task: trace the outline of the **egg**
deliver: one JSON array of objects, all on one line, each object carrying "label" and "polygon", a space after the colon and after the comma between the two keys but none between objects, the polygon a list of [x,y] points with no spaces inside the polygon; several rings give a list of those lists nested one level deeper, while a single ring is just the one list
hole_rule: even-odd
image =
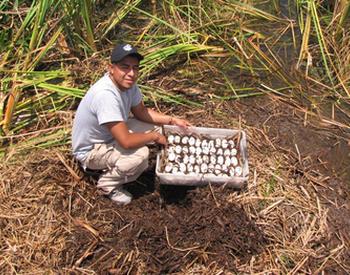
[{"label": "egg", "polygon": [[234,148],[235,144],[236,143],[232,140],[229,140],[228,143],[230,148]]},{"label": "egg", "polygon": [[203,174],[207,173],[208,169],[208,165],[206,163],[202,163],[200,167],[200,170]]},{"label": "egg", "polygon": [[174,139],[175,139],[173,135],[169,135],[167,139],[169,144],[173,144],[174,143]]},{"label": "egg", "polygon": [[167,163],[164,169],[166,173],[170,173],[172,171],[173,167],[172,163]]},{"label": "egg", "polygon": [[235,148],[231,149],[231,154],[232,156],[236,156],[237,154],[237,150],[238,149]]},{"label": "egg", "polygon": [[183,146],[182,148],[182,152],[185,154],[188,154],[189,152],[189,148],[187,146]]},{"label": "egg", "polygon": [[211,147],[210,149],[210,153],[211,155],[215,155],[216,153],[216,148],[215,147]]},{"label": "egg", "polygon": [[201,147],[204,148],[208,148],[208,142],[205,138],[201,143]]},{"label": "egg", "polygon": [[175,152],[178,154],[180,154],[182,151],[182,147],[179,145],[178,144],[175,148]]},{"label": "egg", "polygon": [[196,159],[194,155],[190,155],[189,158],[189,163],[194,164],[196,163]]},{"label": "egg", "polygon": [[209,147],[204,147],[203,149],[202,147],[202,152],[203,154],[208,155],[210,151]]},{"label": "egg", "polygon": [[201,155],[202,151],[201,147],[197,147],[196,149],[196,153],[197,155]]},{"label": "egg", "polygon": [[217,148],[221,147],[221,139],[220,138],[216,138],[215,141],[215,145]]},{"label": "egg", "polygon": [[187,167],[186,164],[182,163],[180,163],[179,166],[179,171],[183,173],[185,173],[187,171]]},{"label": "egg", "polygon": [[231,157],[231,163],[233,166],[237,166],[238,165],[238,161],[236,157]]},{"label": "egg", "polygon": [[227,158],[226,156],[224,164],[229,167],[231,164],[231,160],[228,156]]},{"label": "egg", "polygon": [[196,158],[196,162],[199,166],[200,165],[203,163],[203,160],[201,156],[197,156]]},{"label": "egg", "polygon": [[216,156],[215,155],[211,155],[213,156],[210,156],[210,163],[215,164],[216,164],[217,160]]},{"label": "egg", "polygon": [[181,140],[181,137],[178,135],[177,134],[174,138],[174,142],[175,144],[179,144]]},{"label": "egg", "polygon": [[191,146],[195,145],[196,141],[196,139],[195,138],[191,136],[188,141],[188,144]]},{"label": "egg", "polygon": [[189,149],[189,153],[191,154],[195,154],[196,152],[196,148],[194,146],[190,146]]},{"label": "egg", "polygon": [[235,168],[235,175],[237,176],[241,176],[243,171],[242,168],[243,167],[238,166],[236,167]]},{"label": "egg", "polygon": [[207,164],[211,161],[210,160],[209,156],[205,155],[203,155],[202,159],[204,163],[208,163]]},{"label": "egg", "polygon": [[215,143],[214,140],[210,140],[209,139],[208,146],[210,149],[215,147]]},{"label": "egg", "polygon": [[193,169],[196,174],[199,174],[200,172],[200,166],[199,165],[195,165],[194,164]]},{"label": "egg", "polygon": [[174,152],[170,152],[168,156],[169,161],[174,161],[176,157],[176,154]]},{"label": "egg", "polygon": [[189,164],[189,156],[188,155],[184,155],[183,159],[183,163],[187,164],[188,162]]},{"label": "egg", "polygon": [[182,144],[185,144],[183,145],[187,144],[189,139],[188,136],[184,136],[184,138],[183,136],[181,140]]},{"label": "egg", "polygon": [[177,166],[173,166],[172,171],[173,174],[175,174],[179,173],[179,168]]},{"label": "egg", "polygon": [[213,173],[215,168],[215,165],[213,163],[209,163],[208,166],[208,171],[209,173]]},{"label": "egg", "polygon": [[228,141],[226,139],[222,139],[221,143],[221,147],[224,149],[228,148]]},{"label": "egg", "polygon": [[231,154],[231,153],[230,149],[225,149],[223,153],[224,156],[230,156]]},{"label": "egg", "polygon": [[217,158],[217,162],[220,166],[221,165],[224,163],[224,157],[222,156],[218,156]]},{"label": "egg", "polygon": [[232,177],[236,176],[235,175],[235,168],[231,167],[229,170],[229,175]]},{"label": "egg", "polygon": [[195,144],[196,147],[200,147],[201,145],[201,140],[198,138],[197,137]]},{"label": "egg", "polygon": [[221,166],[218,164],[216,164],[214,169],[214,173],[217,175],[219,175],[221,172]]},{"label": "egg", "polygon": [[190,173],[194,171],[194,168],[192,164],[188,163],[187,166],[187,171]]},{"label": "egg", "polygon": [[223,149],[222,148],[218,148],[216,154],[219,155],[223,155]]}]

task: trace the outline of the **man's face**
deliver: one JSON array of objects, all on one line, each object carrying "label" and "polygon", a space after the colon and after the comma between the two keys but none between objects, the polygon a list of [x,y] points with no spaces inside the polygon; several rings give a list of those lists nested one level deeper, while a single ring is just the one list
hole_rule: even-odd
[{"label": "man's face", "polygon": [[131,56],[126,56],[126,57],[122,59],[122,60],[115,64],[111,64],[109,68],[112,79],[121,91],[124,91],[130,88],[134,85],[138,78],[139,72],[139,62],[138,58]]}]

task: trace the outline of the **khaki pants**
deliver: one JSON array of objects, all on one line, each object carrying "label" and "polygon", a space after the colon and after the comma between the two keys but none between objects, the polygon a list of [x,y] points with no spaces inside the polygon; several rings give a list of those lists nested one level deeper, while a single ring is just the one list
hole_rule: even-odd
[{"label": "khaki pants", "polygon": [[[149,150],[147,146],[135,149],[123,149],[116,141],[109,144],[95,144],[93,149],[88,154],[87,158],[83,164],[87,168],[95,170],[104,170],[96,186],[106,193],[110,192],[115,188],[125,183],[134,181],[148,168],[148,162]],[[131,118],[126,123],[131,133],[132,132],[148,132],[154,130],[160,130],[157,126],[137,120],[138,119]]]}]

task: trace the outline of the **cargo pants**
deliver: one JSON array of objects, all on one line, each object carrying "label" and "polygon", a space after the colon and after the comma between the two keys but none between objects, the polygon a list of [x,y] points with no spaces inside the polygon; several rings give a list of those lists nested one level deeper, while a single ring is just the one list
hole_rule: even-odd
[{"label": "cargo pants", "polygon": [[[117,187],[121,186],[123,184],[134,181],[147,169],[148,165],[149,150],[147,146],[145,146],[135,149],[124,149],[115,141],[109,144],[95,144],[93,149],[89,152],[87,158],[82,165],[93,170],[101,170],[103,171],[97,183],[97,187],[107,194]],[[140,132],[159,131],[160,127],[140,121],[134,118],[130,118],[126,123],[130,132]]]}]

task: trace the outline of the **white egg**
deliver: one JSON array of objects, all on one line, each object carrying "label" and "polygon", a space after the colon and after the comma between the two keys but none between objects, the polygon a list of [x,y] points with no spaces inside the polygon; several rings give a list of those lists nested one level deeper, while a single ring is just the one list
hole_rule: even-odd
[{"label": "white egg", "polygon": [[202,158],[204,163],[207,163],[207,165],[210,161],[210,159],[208,155],[204,155]]},{"label": "white egg", "polygon": [[216,154],[219,155],[223,155],[223,149],[222,148],[218,148]]},{"label": "white egg", "polygon": [[203,154],[208,155],[210,151],[209,147],[206,147],[202,148],[202,150]]},{"label": "white egg", "polygon": [[193,169],[196,174],[199,174],[200,173],[200,169],[199,165],[195,165],[194,164]]},{"label": "white egg", "polygon": [[176,163],[178,164],[182,162],[182,158],[181,155],[176,155],[175,160]]},{"label": "white egg", "polygon": [[187,167],[186,164],[182,163],[181,164],[180,162],[179,167],[180,172],[185,173],[187,171]]},{"label": "white egg", "polygon": [[236,167],[235,168],[235,175],[237,176],[241,176],[243,171],[242,168],[243,167],[238,166]]},{"label": "white egg", "polygon": [[192,155],[190,155],[189,158],[189,163],[194,164],[196,163],[196,157]]},{"label": "white egg", "polygon": [[174,142],[175,144],[179,144],[181,140],[181,137],[178,135],[177,134],[174,138]]},{"label": "white egg", "polygon": [[178,154],[180,154],[182,151],[182,147],[179,145],[178,144],[175,148],[175,152]]},{"label": "white egg", "polygon": [[229,140],[228,143],[231,148],[232,148],[236,145],[235,144],[233,140]]},{"label": "white egg", "polygon": [[169,161],[174,161],[176,157],[176,154],[174,152],[170,152],[168,156]]},{"label": "white egg", "polygon": [[230,156],[231,154],[231,153],[230,149],[225,149],[223,153],[224,156]]},{"label": "white egg", "polygon": [[201,147],[203,148],[207,148],[208,146],[208,142],[205,138],[201,143]]},{"label": "white egg", "polygon": [[226,156],[224,164],[227,166],[230,166],[231,164],[231,160],[228,156],[227,158]]},{"label": "white egg", "polygon": [[217,160],[216,156],[215,155],[211,155],[213,156],[210,156],[210,163],[215,164],[216,164]]},{"label": "white egg", "polygon": [[235,175],[235,168],[231,167],[229,170],[229,175],[232,177],[236,176]]},{"label": "white egg", "polygon": [[223,163],[221,170],[222,168],[222,172],[226,172],[224,173],[228,172],[228,167],[224,164]]},{"label": "white egg", "polygon": [[173,146],[171,146],[167,148],[167,152],[168,154],[176,152],[175,151],[175,147]]},{"label": "white egg", "polygon": [[197,147],[196,149],[196,153],[197,155],[201,155],[202,151],[201,147]]},{"label": "white egg", "polygon": [[208,146],[210,149],[215,147],[215,143],[214,140],[210,140],[208,143]]},{"label": "white egg", "polygon": [[190,173],[194,171],[194,168],[192,164],[188,163],[187,166],[187,171]]},{"label": "white egg", "polygon": [[206,163],[202,163],[204,164],[201,164],[200,169],[203,174],[206,173],[207,173],[208,169],[208,165]]},{"label": "white egg", "polygon": [[220,166],[221,165],[224,163],[224,157],[222,156],[218,156],[217,158],[217,162]]},{"label": "white egg", "polygon": [[173,135],[169,135],[167,141],[168,139],[168,143],[173,144],[174,143],[174,139],[175,139]]},{"label": "white egg", "polygon": [[222,139],[221,143],[221,147],[224,149],[228,148],[228,141],[226,139]]},{"label": "white egg", "polygon": [[217,148],[221,147],[221,139],[220,138],[216,138],[215,141],[215,145]]},{"label": "white egg", "polygon": [[218,164],[216,164],[214,169],[214,173],[217,175],[219,175],[221,172],[221,166]]},{"label": "white egg", "polygon": [[231,163],[233,166],[237,166],[238,164],[238,159],[235,157],[231,157]]},{"label": "white egg", "polygon": [[188,136],[184,136],[184,138],[183,136],[181,140],[182,144],[185,144],[183,145],[187,144],[189,139]]},{"label": "white egg", "polygon": [[237,154],[237,150],[238,149],[235,148],[231,149],[231,154],[232,156],[236,156]]},{"label": "white egg", "polygon": [[199,166],[200,165],[203,163],[203,160],[201,156],[197,156],[196,158],[196,162]]},{"label": "white egg", "polygon": [[179,168],[177,166],[173,166],[172,173],[175,174],[179,173]]},{"label": "white egg", "polygon": [[201,145],[201,140],[198,138],[197,137],[195,144],[196,147],[200,147]]},{"label": "white egg", "polygon": [[187,164],[188,162],[189,164],[189,156],[188,155],[184,155],[183,159],[183,163]]},{"label": "white egg", "polygon": [[215,165],[213,163],[209,163],[208,166],[208,171],[209,173],[213,173],[215,168]]},{"label": "white egg", "polygon": [[185,154],[188,154],[189,152],[189,148],[187,146],[183,146],[182,148],[182,152]]},{"label": "white egg", "polygon": [[167,163],[164,170],[165,170],[166,173],[170,173],[172,171],[173,167],[172,163]]},{"label": "white egg", "polygon": [[211,147],[210,149],[210,153],[211,155],[215,155],[216,153],[216,148],[215,147]]},{"label": "white egg", "polygon": [[191,154],[195,154],[196,150],[197,149],[193,146],[190,146],[189,149],[189,153]]},{"label": "white egg", "polygon": [[195,145],[196,139],[195,138],[191,136],[188,141],[188,144],[191,146]]}]

